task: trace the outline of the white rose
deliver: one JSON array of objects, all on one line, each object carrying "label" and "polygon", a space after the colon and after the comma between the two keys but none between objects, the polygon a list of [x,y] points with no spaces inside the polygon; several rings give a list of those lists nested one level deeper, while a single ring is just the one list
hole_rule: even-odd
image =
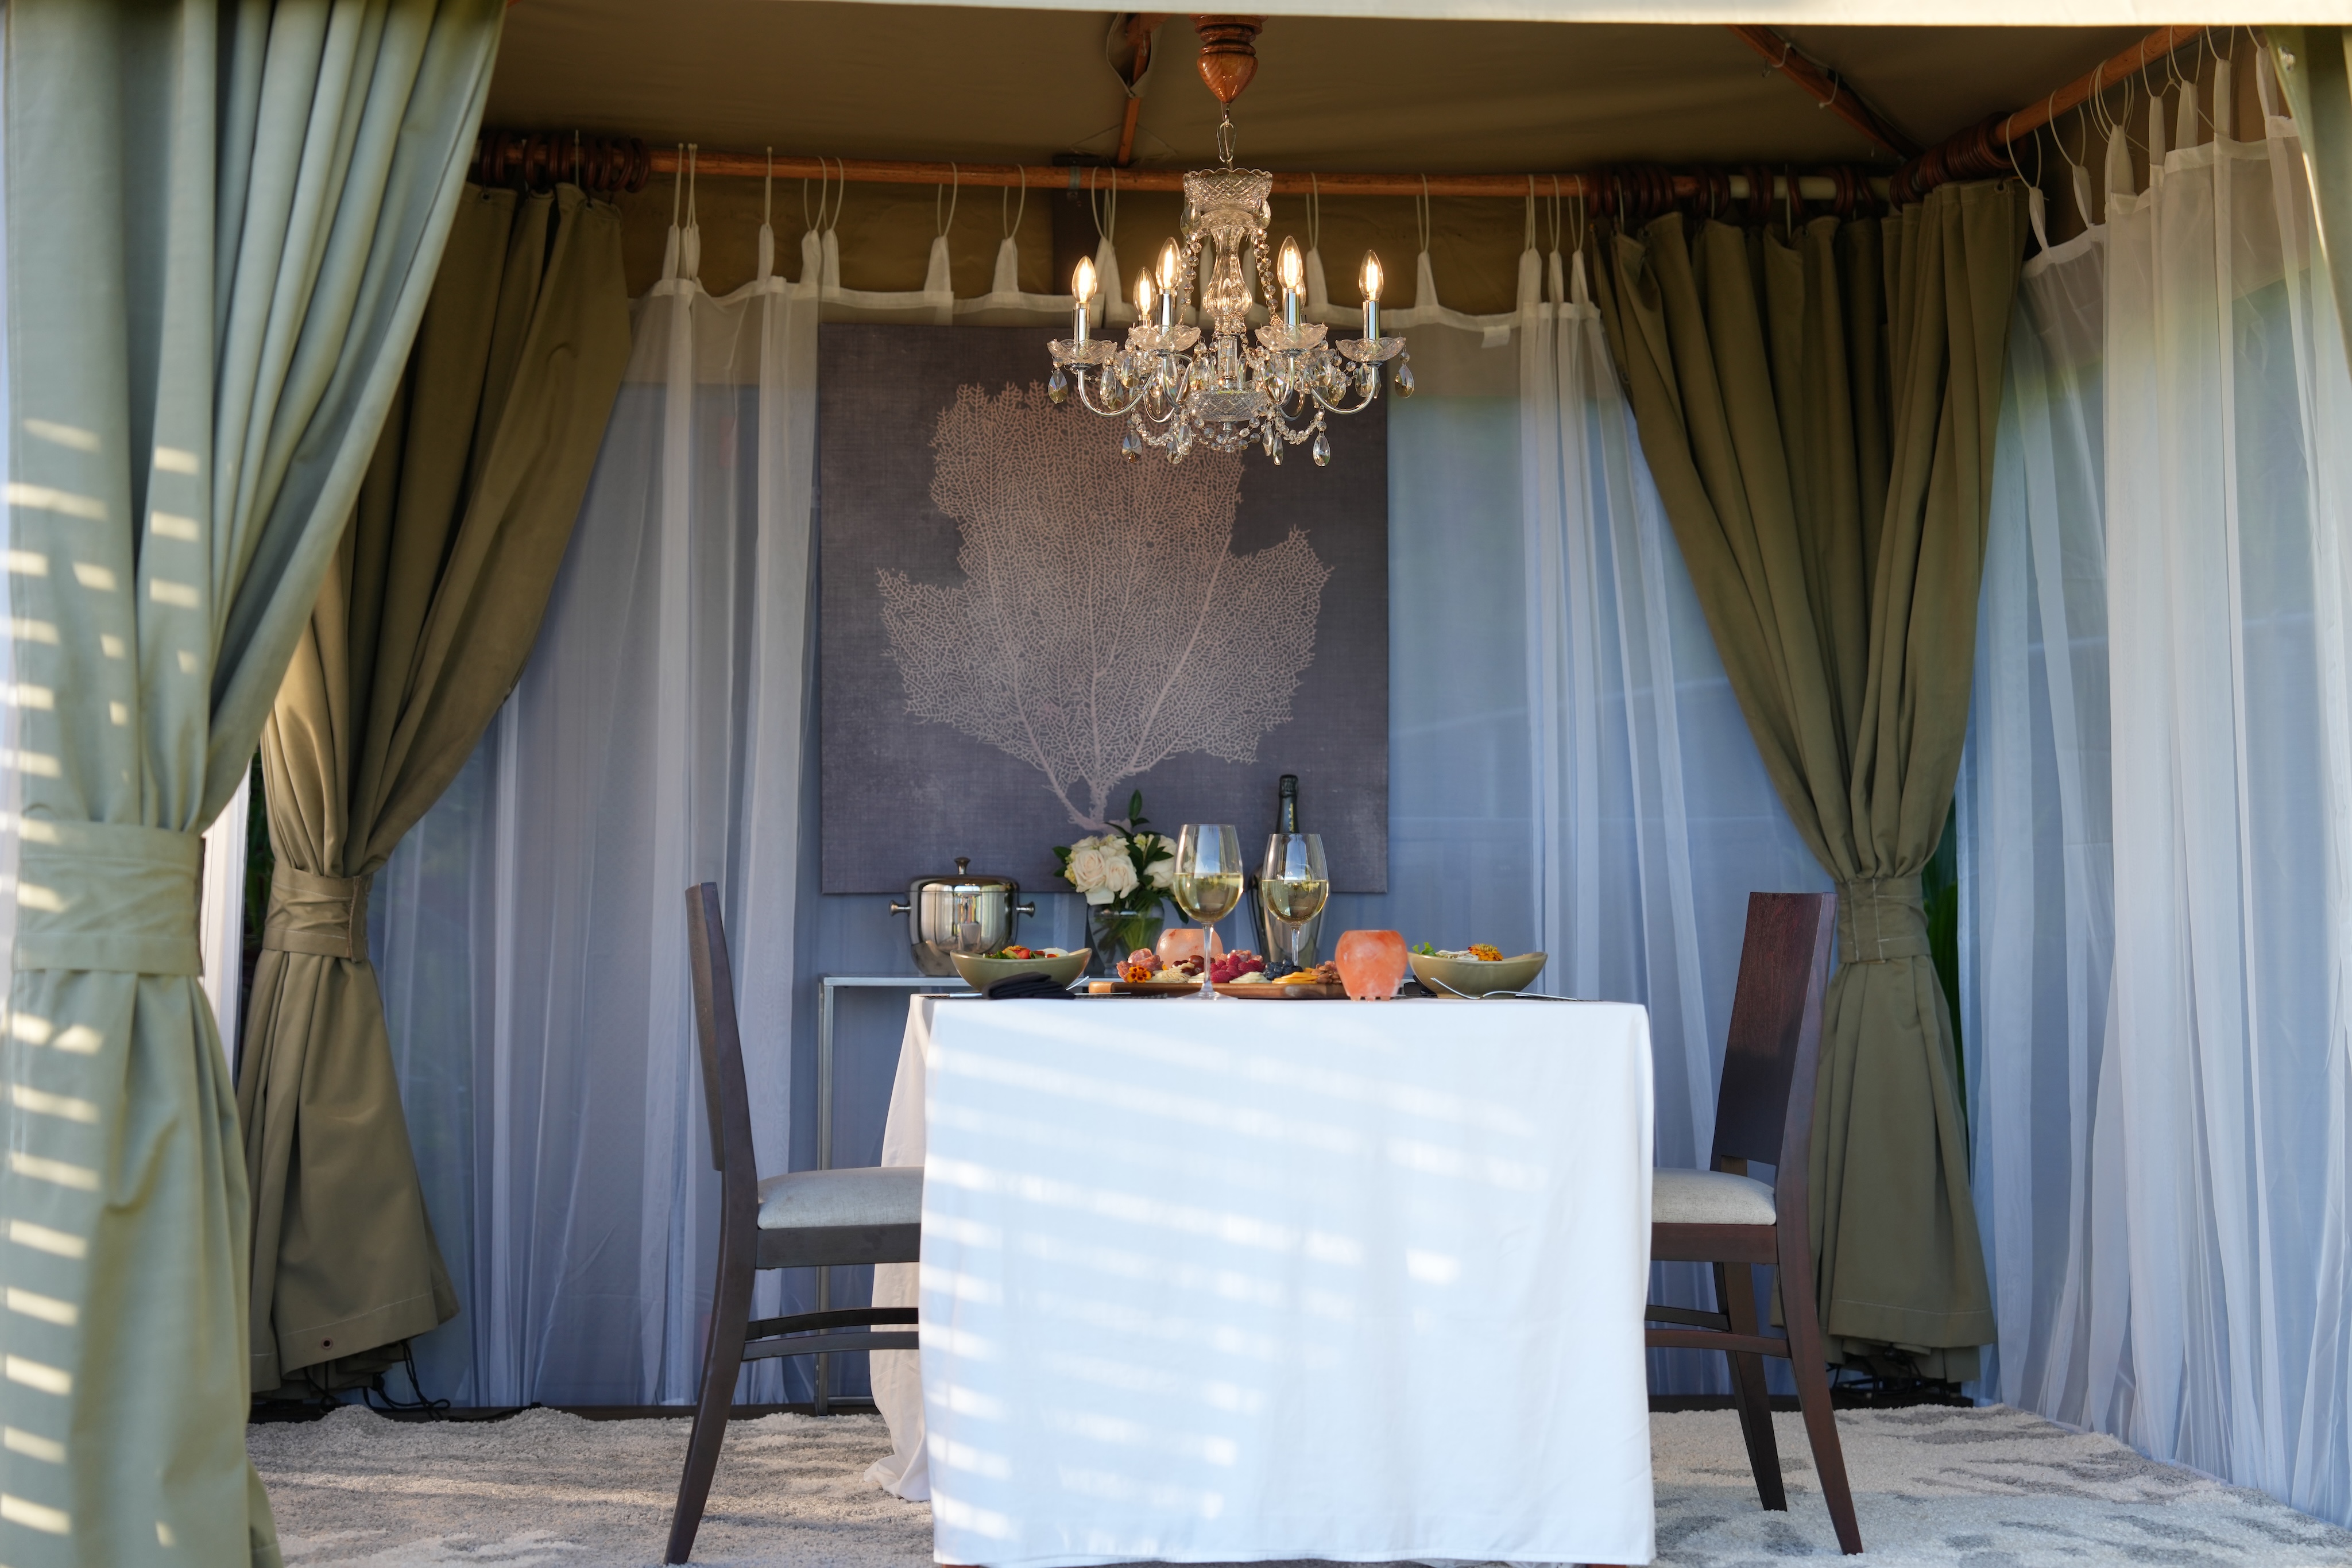
[{"label": "white rose", "polygon": [[1092,895],[1107,887],[1111,862],[1097,841],[1088,839],[1073,845],[1066,873],[1067,879],[1078,891],[1088,895],[1089,903],[1107,903],[1109,895],[1097,899]]},{"label": "white rose", "polygon": [[1131,861],[1125,853],[1111,853],[1105,856],[1105,887],[1115,897],[1123,897],[1135,890],[1138,885],[1138,878]]}]

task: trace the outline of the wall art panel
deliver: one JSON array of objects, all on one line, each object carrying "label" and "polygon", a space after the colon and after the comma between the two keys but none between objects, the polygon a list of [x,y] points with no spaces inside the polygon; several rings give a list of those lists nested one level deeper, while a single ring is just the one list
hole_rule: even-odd
[{"label": "wall art panel", "polygon": [[1123,424],[1046,398],[1045,329],[844,324],[824,327],[820,342],[820,626],[824,891],[900,893],[911,877],[948,872],[958,856],[1037,891],[1061,891],[1051,850],[1122,816],[1137,789],[1155,827],[1171,833],[1186,820],[1234,822],[1253,847],[1271,827],[1277,776],[1299,774],[1306,827],[1323,834],[1338,892],[1386,890],[1389,665],[1386,405],[1333,424],[1333,463],[1319,470],[1299,447],[1277,468],[1262,455],[1121,457]]}]

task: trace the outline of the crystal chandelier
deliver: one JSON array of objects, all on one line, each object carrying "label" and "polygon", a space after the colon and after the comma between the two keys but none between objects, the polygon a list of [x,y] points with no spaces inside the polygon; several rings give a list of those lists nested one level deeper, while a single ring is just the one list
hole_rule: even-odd
[{"label": "crystal chandelier", "polygon": [[[1090,335],[1089,309],[1097,281],[1093,261],[1082,258],[1073,272],[1073,336],[1049,344],[1055,368],[1047,387],[1055,402],[1066,401],[1073,379],[1081,403],[1091,412],[1129,422],[1121,453],[1131,462],[1153,447],[1177,464],[1198,444],[1226,454],[1258,446],[1278,465],[1285,446],[1308,443],[1318,466],[1330,460],[1326,415],[1360,413],[1378,400],[1383,365],[1394,359],[1398,395],[1410,396],[1413,385],[1402,338],[1381,336],[1378,311],[1383,273],[1376,254],[1367,253],[1362,270],[1362,337],[1328,344],[1324,325],[1301,321],[1305,271],[1297,245],[1286,237],[1274,264],[1267,245],[1272,173],[1233,167],[1234,130],[1229,109],[1217,130],[1221,167],[1186,174],[1180,238],[1165,245],[1155,270],[1138,274],[1135,299],[1138,319],[1122,346]],[[1252,270],[1262,298],[1280,300],[1279,311],[1251,333]],[[1183,323],[1181,305],[1198,297],[1200,327]]]}]

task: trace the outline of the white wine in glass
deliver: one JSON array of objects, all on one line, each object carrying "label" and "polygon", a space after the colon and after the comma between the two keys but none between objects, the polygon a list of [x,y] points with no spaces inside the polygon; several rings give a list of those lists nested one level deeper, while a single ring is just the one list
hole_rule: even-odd
[{"label": "white wine in glass", "polygon": [[1259,895],[1268,911],[1282,921],[1297,924],[1310,920],[1323,910],[1329,894],[1328,875],[1319,835],[1277,832],[1270,837],[1259,874]]},{"label": "white wine in glass", "polygon": [[1178,873],[1174,879],[1174,897],[1187,915],[1206,925],[1213,925],[1238,904],[1244,883],[1241,873],[1237,872]]},{"label": "white wine in glass", "polygon": [[1244,870],[1236,829],[1227,824],[1186,824],[1180,831],[1171,890],[1181,912],[1204,926],[1202,947],[1203,998],[1213,998],[1213,956],[1215,923],[1232,912],[1242,899]]}]

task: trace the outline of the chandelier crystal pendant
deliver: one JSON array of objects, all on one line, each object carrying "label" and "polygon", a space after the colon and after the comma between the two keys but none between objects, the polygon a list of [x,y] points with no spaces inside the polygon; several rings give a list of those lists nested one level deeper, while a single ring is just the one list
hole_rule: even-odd
[{"label": "chandelier crystal pendant", "polygon": [[[1233,167],[1233,127],[1229,113],[1218,127],[1222,167],[1186,174],[1181,236],[1162,248],[1156,272],[1139,274],[1136,287],[1138,319],[1122,346],[1090,335],[1089,309],[1097,284],[1093,262],[1081,258],[1073,274],[1073,337],[1049,344],[1055,368],[1047,389],[1055,402],[1066,401],[1073,378],[1081,404],[1096,413],[1129,422],[1121,453],[1134,462],[1150,447],[1180,463],[1197,444],[1225,454],[1258,446],[1278,465],[1285,447],[1307,444],[1318,467],[1330,460],[1326,415],[1357,413],[1378,400],[1382,365],[1394,359],[1398,395],[1410,396],[1413,385],[1402,338],[1381,336],[1378,307],[1383,275],[1376,254],[1367,253],[1362,270],[1363,336],[1329,344],[1324,325],[1301,321],[1305,271],[1297,245],[1286,237],[1275,265],[1267,245],[1272,173]],[[1280,300],[1279,314],[1251,331],[1252,270],[1262,298]],[[1198,298],[1200,327],[1183,323],[1181,303]]]}]

